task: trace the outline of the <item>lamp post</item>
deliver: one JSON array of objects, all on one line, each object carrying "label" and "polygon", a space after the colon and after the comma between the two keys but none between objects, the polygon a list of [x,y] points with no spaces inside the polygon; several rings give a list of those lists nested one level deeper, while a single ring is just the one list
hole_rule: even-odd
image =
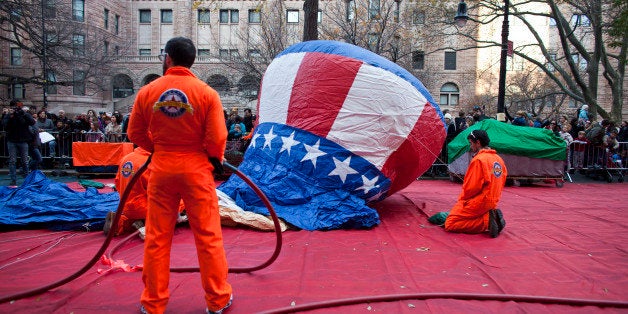
[{"label": "lamp post", "polygon": [[[508,50],[508,43],[509,23],[508,21],[510,0],[504,0],[504,9],[502,29],[501,55],[500,58],[499,83],[497,110],[498,120],[503,120],[505,111],[505,97],[506,75],[506,69]],[[464,0],[460,0],[457,13],[454,19],[456,23],[459,27],[463,27],[469,18],[467,14],[467,6]]]}]

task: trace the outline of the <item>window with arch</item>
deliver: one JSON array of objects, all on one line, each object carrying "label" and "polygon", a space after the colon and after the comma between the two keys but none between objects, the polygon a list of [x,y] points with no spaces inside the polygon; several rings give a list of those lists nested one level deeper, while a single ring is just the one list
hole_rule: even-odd
[{"label": "window with arch", "polygon": [[145,76],[142,82],[142,86],[149,84],[151,82],[156,79],[160,77],[159,75],[155,74],[150,74],[146,76]]},{"label": "window with arch", "polygon": [[253,99],[257,98],[258,91],[260,86],[260,82],[258,78],[250,75],[246,75],[241,78],[238,82],[238,92],[245,97]]},{"label": "window with arch", "polygon": [[458,104],[459,96],[459,89],[457,85],[453,83],[446,83],[441,87],[440,92],[440,105],[455,106]]},{"label": "window with arch", "polygon": [[229,82],[228,78],[222,75],[217,74],[209,77],[208,81],[207,79],[207,84],[211,86],[213,88],[220,93],[221,92],[225,92],[229,91],[231,87],[231,83]]},{"label": "window with arch", "polygon": [[134,93],[133,82],[129,76],[125,74],[118,74],[113,77],[112,84],[113,98],[126,98]]}]

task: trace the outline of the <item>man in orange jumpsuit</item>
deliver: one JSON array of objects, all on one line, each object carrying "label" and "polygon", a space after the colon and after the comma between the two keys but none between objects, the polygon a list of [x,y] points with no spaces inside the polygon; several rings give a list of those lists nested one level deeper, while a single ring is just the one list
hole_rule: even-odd
[{"label": "man in orange jumpsuit", "polygon": [[468,233],[481,233],[488,230],[491,237],[496,238],[504,227],[505,223],[502,212],[496,208],[506,181],[507,170],[504,162],[494,149],[488,147],[490,140],[486,131],[482,130],[473,130],[467,137],[472,151],[476,155],[472,158],[465,175],[461,193],[457,202],[447,216],[444,226],[446,231]]},{"label": "man in orange jumpsuit", "polygon": [[[144,221],[147,213],[147,184],[150,171],[146,170],[133,186],[122,209],[122,213],[114,234],[115,236],[138,229],[140,232],[140,236],[143,240],[145,237]],[[133,151],[122,158],[114,182],[117,191],[122,195],[132,179],[137,172],[146,162],[151,153],[140,147],[136,147]],[[107,236],[115,216],[115,212],[109,212],[106,217],[105,224],[103,230]],[[187,221],[187,216],[181,214],[176,221],[178,223]],[[181,201],[179,209],[180,214],[184,209],[184,205]]]},{"label": "man in orange jumpsuit", "polygon": [[[146,218],[147,208],[147,193],[146,191],[148,180],[149,171],[145,171],[141,177],[136,181],[132,188],[124,205],[121,217],[116,228],[114,235],[118,235],[133,230],[133,223],[139,228],[144,224],[135,224],[137,220],[140,222]],[[114,181],[116,190],[122,195],[133,177],[139,169],[147,160],[151,153],[140,147],[136,147],[134,151],[123,157],[120,163],[119,168]],[[108,235],[115,212],[108,212],[103,232]]]},{"label": "man in orange jumpsuit", "polygon": [[129,122],[128,136],[135,144],[154,153],[149,168],[151,172],[148,182],[148,207],[144,256],[143,281],[145,286],[141,298],[141,311],[147,313],[164,313],[169,297],[168,289],[171,245],[180,199],[185,202],[189,223],[194,236],[200,268],[200,272],[208,313],[220,313],[232,303],[232,287],[227,281],[228,268],[223,243],[218,204],[212,172],[213,167],[208,158],[223,160],[227,134],[222,105],[218,93],[201,80],[197,79],[190,70],[196,55],[196,48],[190,39],[177,37],[169,40],[165,46],[163,60],[164,75],[145,86],[138,92]]}]

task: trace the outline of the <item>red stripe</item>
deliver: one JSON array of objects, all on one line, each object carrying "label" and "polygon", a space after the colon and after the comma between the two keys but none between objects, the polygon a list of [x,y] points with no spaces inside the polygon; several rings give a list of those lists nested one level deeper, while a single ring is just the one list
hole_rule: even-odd
[{"label": "red stripe", "polygon": [[335,121],[358,71],[362,65],[361,61],[341,56],[315,52],[310,52],[304,57],[294,82],[288,112],[286,124],[314,133],[325,138]]},{"label": "red stripe", "polygon": [[406,187],[419,176],[429,169],[440,153],[446,136],[446,132],[443,123],[435,109],[428,102],[409,136],[395,152],[391,155],[382,168],[382,173],[392,181],[391,187],[388,193],[390,195]]}]

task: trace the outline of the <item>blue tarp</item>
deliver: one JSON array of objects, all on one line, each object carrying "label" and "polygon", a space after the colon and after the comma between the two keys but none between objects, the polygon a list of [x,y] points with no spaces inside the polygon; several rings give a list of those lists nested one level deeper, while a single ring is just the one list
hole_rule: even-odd
[{"label": "blue tarp", "polygon": [[49,180],[41,171],[34,171],[27,176],[23,184],[16,188],[0,186],[0,228],[38,226],[58,230],[80,229],[101,230],[107,211],[116,211],[119,201],[119,196],[117,192],[101,193],[95,188],[88,188],[83,192],[74,191],[65,184]]}]

